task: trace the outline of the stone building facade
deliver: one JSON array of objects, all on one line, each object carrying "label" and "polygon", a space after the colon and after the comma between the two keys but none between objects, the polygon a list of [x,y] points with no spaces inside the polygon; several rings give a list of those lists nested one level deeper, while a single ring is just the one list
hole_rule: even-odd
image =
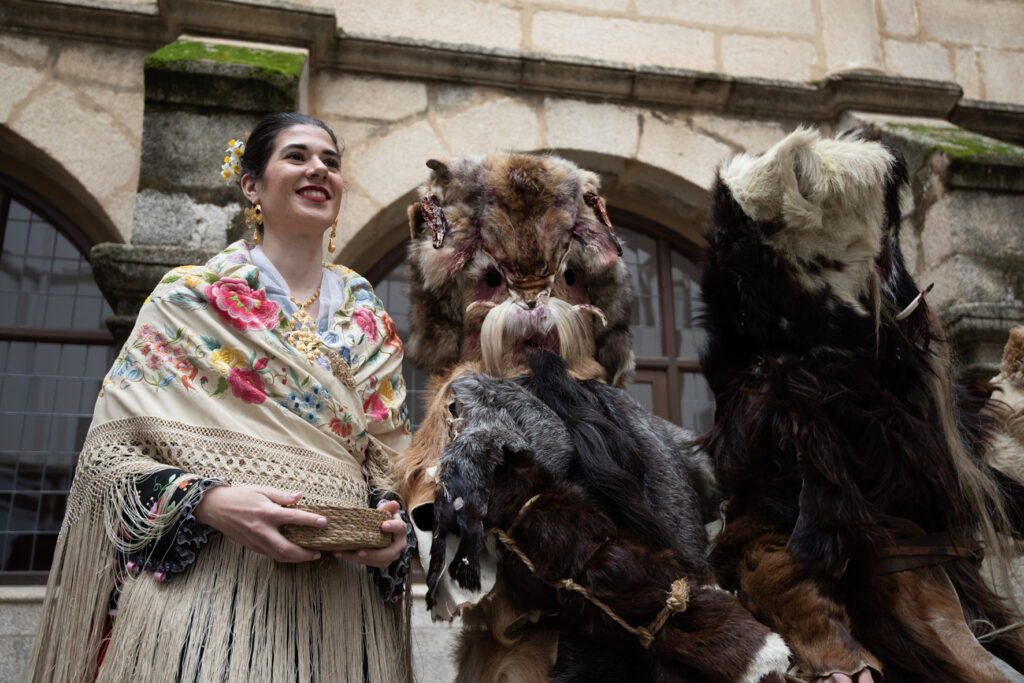
[{"label": "stone building facade", "polygon": [[[903,248],[920,283],[936,282],[929,300],[941,313],[965,365],[991,369],[1010,327],[1024,318],[1024,127],[1024,3],[1001,0],[587,0],[295,0],[0,0],[0,219],[11,224],[24,209],[91,257],[91,274],[108,302],[113,335],[124,334],[145,294],[166,268],[204,258],[241,234],[241,195],[217,181],[226,140],[242,135],[267,111],[292,108],[323,118],[344,140],[345,189],[337,259],[387,286],[408,234],[405,211],[432,158],[499,151],[552,151],[601,173],[606,201],[627,230],[650,242],[666,298],[680,300],[646,323],[666,343],[651,350],[640,377],[668,418],[682,419],[695,356],[678,338],[687,334],[684,273],[693,274],[710,183],[719,162],[740,151],[761,151],[801,124],[830,131],[856,124],[875,126],[906,150],[913,177]],[[0,566],[0,651],[0,678],[16,679],[27,655],[40,594],[40,567],[5,572]],[[0,521],[35,500],[39,527],[45,494],[26,494],[18,477],[33,449],[0,447]],[[26,275],[32,246],[20,257],[0,221],[4,250],[0,295],[48,297],[53,279]],[[0,319],[0,342],[10,359],[37,341],[61,345],[69,341],[60,324],[26,318]],[[0,405],[0,416],[20,431],[38,409]],[[4,361],[0,377],[11,396],[30,370]],[[97,316],[80,337],[94,345],[112,343]],[[78,421],[87,423],[88,399],[83,397]],[[18,525],[8,520],[8,547]]]}]

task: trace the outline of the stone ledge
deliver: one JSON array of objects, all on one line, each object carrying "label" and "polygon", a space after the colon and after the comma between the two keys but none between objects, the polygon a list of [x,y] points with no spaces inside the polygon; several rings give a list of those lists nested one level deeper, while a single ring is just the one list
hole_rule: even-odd
[{"label": "stone ledge", "polygon": [[958,360],[963,368],[971,370],[980,370],[992,377],[998,371],[1004,346],[1010,329],[1024,320],[1024,305],[1012,303],[966,302],[951,305],[939,312],[947,335],[958,353]]},{"label": "stone ledge", "polygon": [[112,308],[114,315],[105,320],[117,346],[123,344],[130,332],[142,303],[168,271],[183,264],[204,264],[217,250],[188,248],[184,247],[139,245],[112,243],[101,243],[94,246],[89,254],[95,281]]},{"label": "stone ledge", "polygon": [[24,603],[41,603],[45,595],[46,585],[25,585],[23,586],[0,586],[0,605]]}]

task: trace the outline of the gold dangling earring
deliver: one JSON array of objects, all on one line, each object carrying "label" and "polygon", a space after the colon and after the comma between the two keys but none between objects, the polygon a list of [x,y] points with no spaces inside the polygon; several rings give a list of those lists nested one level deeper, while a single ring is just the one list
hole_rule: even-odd
[{"label": "gold dangling earring", "polygon": [[329,239],[328,249],[329,253],[334,253],[336,247],[335,242],[336,232],[338,220],[337,217],[332,224],[331,231]]},{"label": "gold dangling earring", "polygon": [[257,202],[251,207],[244,209],[244,219],[246,227],[253,229],[252,241],[255,246],[260,244],[259,226],[263,223],[261,205]]}]

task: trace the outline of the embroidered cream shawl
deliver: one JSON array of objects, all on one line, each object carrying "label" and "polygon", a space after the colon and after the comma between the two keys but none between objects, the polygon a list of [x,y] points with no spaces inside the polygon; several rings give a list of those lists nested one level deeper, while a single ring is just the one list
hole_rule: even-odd
[{"label": "embroidered cream shawl", "polygon": [[[95,673],[115,570],[112,562],[124,489],[134,478],[169,466],[239,485],[266,485],[304,492],[305,502],[366,506],[369,486],[387,488],[388,451],[404,447],[408,434],[401,369],[402,347],[391,321],[366,280],[346,268],[330,267],[345,283],[344,301],[323,338],[322,357],[312,362],[287,344],[288,321],[267,297],[244,242],[238,242],[202,266],[179,267],[166,275],[142,308],[132,334],[104,380],[89,433],[80,456],[50,576],[30,676],[37,681],[92,681]],[[279,564],[216,535],[199,552],[195,564],[168,583],[156,583],[148,572],[126,578],[99,681],[364,681],[364,646],[369,682],[392,683],[408,678],[408,621],[403,607],[385,605],[365,568],[328,557],[310,564]],[[177,520],[154,520],[154,533]]]}]

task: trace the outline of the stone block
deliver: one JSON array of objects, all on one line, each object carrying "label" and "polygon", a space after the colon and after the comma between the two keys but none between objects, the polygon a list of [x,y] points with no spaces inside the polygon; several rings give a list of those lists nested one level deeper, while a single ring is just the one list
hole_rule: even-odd
[{"label": "stone block", "polygon": [[722,38],[721,50],[722,70],[731,75],[802,81],[810,80],[815,72],[820,72],[815,69],[819,59],[815,45],[809,41],[778,37],[767,37],[743,35],[727,35]]},{"label": "stone block", "polygon": [[141,87],[137,90],[115,90],[109,87],[96,85],[78,95],[89,100],[97,110],[105,111],[117,120],[126,132],[141,140],[142,136],[144,109],[144,92]]},{"label": "stone block", "polygon": [[513,98],[502,98],[483,103],[457,115],[438,119],[437,125],[449,150],[455,156],[517,151],[530,152],[543,146],[537,112],[525,103]]},{"label": "stone block", "polygon": [[276,111],[295,111],[300,109],[304,71],[307,58],[305,51],[267,49],[239,44],[224,44],[182,39],[161,48],[145,58],[145,84],[147,105],[161,110],[182,108],[211,108],[218,111],[246,112],[260,115]]},{"label": "stone block", "polygon": [[[215,253],[226,247],[228,233],[241,210],[241,202],[224,205],[198,203],[187,195],[179,193],[169,194],[151,190],[141,190],[136,197],[133,221],[132,243],[136,245],[168,245],[198,249]],[[239,191],[239,201],[243,201]]]},{"label": "stone block", "polygon": [[49,56],[50,42],[39,38],[3,33],[0,36],[0,52],[15,56],[23,65],[44,66]]},{"label": "stone block", "polygon": [[872,0],[821,0],[822,38],[825,49],[825,67],[828,73],[854,69],[881,69],[882,56],[874,4]]},{"label": "stone block", "polygon": [[63,43],[56,61],[55,72],[58,77],[64,79],[93,81],[118,89],[142,91],[143,86],[143,64],[146,54],[144,50],[125,48],[116,48],[109,45],[89,43]]},{"label": "stone block", "polygon": [[917,34],[919,27],[917,9],[913,0],[881,0],[880,4],[884,30],[888,35],[905,37]]},{"label": "stone block", "polygon": [[677,176],[704,190],[710,189],[717,167],[733,154],[730,148],[709,136],[698,133],[683,121],[668,119],[655,114],[644,114],[643,127],[636,160],[647,163]]},{"label": "stone block", "polygon": [[363,0],[334,0],[330,4],[335,10],[340,28],[347,33],[359,33],[406,37],[457,44],[471,44],[495,48],[522,49],[522,20],[519,12],[493,2],[478,2],[471,0],[447,0],[442,8],[429,0],[380,0],[374,3]]},{"label": "stone block", "polygon": [[938,80],[954,80],[949,50],[945,46],[932,42],[924,43],[886,40],[883,46],[884,50],[886,71],[891,74],[915,78],[922,78]]},{"label": "stone block", "polygon": [[13,109],[17,106],[46,79],[46,74],[41,70],[31,67],[18,66],[0,62],[0,79],[3,83],[3,87],[0,91],[0,120],[6,121]]},{"label": "stone block", "polygon": [[551,98],[546,98],[544,107],[546,129],[546,146],[553,149],[573,149],[586,150],[626,158],[635,156],[639,139],[640,120],[638,112],[618,105]]},{"label": "stone block", "polygon": [[[381,207],[366,195],[364,189],[360,187],[356,188],[350,186],[345,193],[340,214],[337,242],[339,246],[338,257],[353,251],[350,247],[353,239],[361,235],[363,230],[370,224],[380,211]],[[339,261],[348,265],[345,260]]]},{"label": "stone block", "polygon": [[811,0],[775,0],[771,2],[749,2],[745,0],[720,0],[716,2],[707,2],[703,0],[636,0],[637,12],[640,16],[671,19],[694,26],[708,26],[750,29],[761,32],[775,32],[813,35],[815,31],[813,6]]},{"label": "stone block", "polygon": [[935,40],[957,44],[997,48],[1019,49],[1024,47],[1024,2],[987,2],[981,5],[975,0],[930,0],[920,4],[920,23],[925,34]]},{"label": "stone block", "polygon": [[479,96],[481,92],[479,88],[463,85],[438,84],[431,87],[430,94],[433,109],[441,111],[448,109],[466,106]]},{"label": "stone block", "polygon": [[964,98],[980,99],[983,94],[983,83],[979,65],[979,50],[972,47],[958,47],[953,49],[954,73],[954,80],[964,89]]},{"label": "stone block", "polygon": [[10,681],[19,681],[24,680],[32,650],[34,637],[16,636],[2,636],[0,640],[0,679]]},{"label": "stone block", "polygon": [[712,32],[671,24],[616,18],[588,16],[556,11],[538,11],[533,15],[530,37],[530,49],[558,55],[569,55],[609,61],[673,67],[713,72],[717,67],[714,51],[714,36]]},{"label": "stone block", "polygon": [[[1024,105],[1024,52],[1018,51],[1014,52],[998,50],[982,50],[980,54],[982,69],[984,76],[984,90],[986,99]],[[1019,27],[1024,32],[1024,22]],[[1024,38],[1022,38],[1022,47],[1024,47]]]},{"label": "stone block", "polygon": [[425,83],[381,78],[352,76],[326,72],[322,72],[316,79],[314,90],[319,103],[318,110],[325,114],[350,118],[395,121],[427,110],[427,88]]},{"label": "stone block", "polygon": [[714,114],[693,114],[692,123],[696,131],[706,133],[719,140],[735,147],[736,151],[745,151],[755,153],[763,152],[782,139],[788,131],[782,124],[772,121],[726,117]]},{"label": "stone block", "polygon": [[222,183],[220,175],[222,162],[229,139],[244,139],[260,119],[260,115],[225,111],[209,114],[186,111],[149,111],[144,117],[139,185],[139,190],[152,189],[168,193],[182,192],[191,196],[195,201],[223,204],[238,201],[238,188]]},{"label": "stone block", "polygon": [[[138,153],[137,142],[124,137],[117,122],[107,113],[94,111],[84,106],[73,91],[61,84],[51,83],[35,94],[18,112],[15,118],[9,122],[11,128],[48,154],[81,182],[86,189],[101,202],[120,188],[133,184],[138,168]],[[75,121],[73,126],[68,126],[68,121]]]},{"label": "stone block", "polygon": [[1009,259],[1008,264],[1015,259],[1024,268],[1024,232],[1020,225],[1020,216],[1024,215],[1024,194],[981,193],[970,191],[955,191],[946,193],[927,209],[924,231],[922,235],[924,262],[926,266],[937,265],[954,254],[975,255],[980,258],[996,258]]},{"label": "stone block", "polygon": [[427,171],[424,165],[429,158],[444,158],[448,153],[427,122],[421,121],[412,125],[398,128],[381,137],[368,146],[351,149],[348,153],[348,176],[356,181],[366,192],[368,196],[381,205],[386,206],[416,187],[426,179]]}]

